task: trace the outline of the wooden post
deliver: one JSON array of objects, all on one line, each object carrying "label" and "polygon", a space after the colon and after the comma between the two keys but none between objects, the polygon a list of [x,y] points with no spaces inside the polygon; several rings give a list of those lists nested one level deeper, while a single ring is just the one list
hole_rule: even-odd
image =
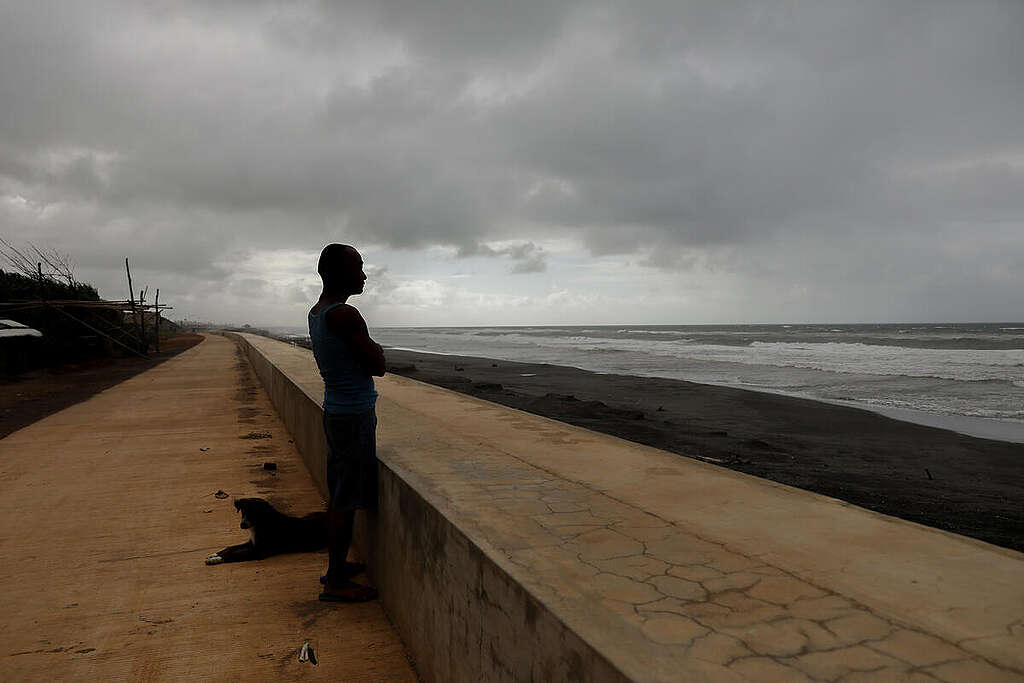
[{"label": "wooden post", "polygon": [[[128,258],[126,256],[125,261],[126,271],[129,289],[129,299],[133,316],[133,323],[137,318],[137,312],[134,295],[133,285],[132,283]],[[144,334],[140,338],[141,352],[145,354],[146,348]],[[142,331],[141,319],[140,321],[140,331]]]},{"label": "wooden post", "polygon": [[160,319],[159,296],[160,291],[157,287],[155,297],[155,349],[158,354],[160,353]]},{"label": "wooden post", "polygon": [[144,347],[143,351],[148,353],[148,344],[146,340],[145,326],[144,315],[145,317],[144,297],[145,291],[140,289],[139,302],[139,317],[138,321],[140,333],[140,338]]}]

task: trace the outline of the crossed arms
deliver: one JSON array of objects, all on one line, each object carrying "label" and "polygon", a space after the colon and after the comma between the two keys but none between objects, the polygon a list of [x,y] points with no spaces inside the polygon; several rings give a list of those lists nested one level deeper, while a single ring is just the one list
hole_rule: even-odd
[{"label": "crossed arms", "polygon": [[356,308],[346,303],[329,310],[326,321],[328,331],[336,336],[349,342],[355,350],[365,369],[373,376],[384,376],[386,367],[385,358],[382,347],[370,338],[366,324],[364,320]]}]

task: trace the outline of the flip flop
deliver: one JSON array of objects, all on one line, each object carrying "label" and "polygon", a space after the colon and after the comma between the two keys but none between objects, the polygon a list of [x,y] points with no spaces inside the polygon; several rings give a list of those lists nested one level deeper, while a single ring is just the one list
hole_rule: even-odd
[{"label": "flip flop", "polygon": [[358,584],[352,584],[352,587],[348,589],[349,593],[333,593],[325,591],[319,594],[319,600],[327,602],[356,603],[370,601],[376,599],[379,595],[377,590],[371,587]]},{"label": "flip flop", "polygon": [[[365,564],[359,563],[346,562],[340,573],[342,579],[349,579],[356,576],[365,571]],[[319,580],[321,584],[326,584],[328,579],[327,574],[321,576]]]}]

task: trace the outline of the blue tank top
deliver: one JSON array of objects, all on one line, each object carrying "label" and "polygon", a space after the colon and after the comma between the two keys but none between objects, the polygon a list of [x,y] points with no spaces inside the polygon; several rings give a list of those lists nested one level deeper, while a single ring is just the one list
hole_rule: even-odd
[{"label": "blue tank top", "polygon": [[372,376],[363,368],[350,344],[327,331],[326,316],[329,311],[342,304],[336,303],[325,307],[315,314],[310,312],[308,318],[312,350],[325,385],[323,408],[327,414],[358,414],[368,412],[374,408],[377,397]]}]

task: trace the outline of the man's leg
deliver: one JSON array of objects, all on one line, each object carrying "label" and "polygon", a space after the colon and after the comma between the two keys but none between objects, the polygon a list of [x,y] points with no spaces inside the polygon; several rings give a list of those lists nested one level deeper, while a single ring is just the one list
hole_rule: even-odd
[{"label": "man's leg", "polygon": [[379,595],[376,589],[349,580],[345,572],[348,551],[351,544],[355,511],[330,509],[327,514],[329,551],[329,566],[325,585],[319,597],[321,601],[358,602],[373,600]]},{"label": "man's leg", "polygon": [[331,499],[327,514],[329,566],[320,599],[327,601],[342,601],[347,602],[371,600],[378,596],[375,589],[347,580],[356,573],[354,565],[347,564],[347,556],[352,541],[355,508],[365,503],[360,498],[366,471],[361,455],[368,448],[373,448],[373,443],[367,441],[365,424],[369,416],[347,416],[339,418],[325,416],[325,428],[330,452],[328,462],[327,476]]},{"label": "man's leg", "polygon": [[338,584],[338,577],[347,577],[345,571],[348,553],[352,540],[354,517],[354,510],[337,510],[330,508],[327,512],[328,540],[329,557],[328,580]]}]

